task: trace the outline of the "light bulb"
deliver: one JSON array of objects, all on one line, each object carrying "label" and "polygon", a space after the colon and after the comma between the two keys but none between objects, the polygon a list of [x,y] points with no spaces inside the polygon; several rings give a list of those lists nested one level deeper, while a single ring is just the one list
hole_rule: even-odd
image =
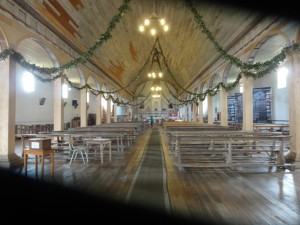
[{"label": "light bulb", "polygon": [[163,29],[165,30],[163,31],[168,31],[169,28],[168,25],[165,25]]},{"label": "light bulb", "polygon": [[150,24],[149,18],[148,20],[147,18],[144,22],[144,23],[146,26]]},{"label": "light bulb", "polygon": [[140,32],[143,32],[145,30],[144,26],[141,25],[139,28]]},{"label": "light bulb", "polygon": [[160,71],[159,73],[159,77],[162,77],[162,73]]},{"label": "light bulb", "polygon": [[163,19],[160,20],[161,25],[164,25],[165,24],[165,20]]},{"label": "light bulb", "polygon": [[156,34],[156,30],[152,28],[150,32],[152,34],[150,35],[155,35]]}]

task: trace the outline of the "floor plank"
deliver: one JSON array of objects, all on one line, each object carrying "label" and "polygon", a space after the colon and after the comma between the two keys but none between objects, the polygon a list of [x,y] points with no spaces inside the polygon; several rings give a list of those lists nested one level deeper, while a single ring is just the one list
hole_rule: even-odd
[{"label": "floor plank", "polygon": [[[162,150],[164,155],[167,178],[168,191],[170,199],[171,214],[183,216],[197,222],[207,218],[218,224],[270,224],[274,225],[289,224],[293,225],[300,224],[300,170],[297,168],[293,171],[263,167],[247,168],[238,168],[234,170],[227,168],[189,168],[183,171],[179,170],[176,166],[176,160],[169,150],[166,137],[162,128],[158,127],[160,133]],[[113,152],[111,164],[108,160],[108,153],[104,153],[104,164],[100,165],[100,161],[93,160],[87,165],[83,165],[82,160],[77,160],[73,165],[68,165],[67,158],[60,153],[55,153],[55,178],[50,177],[50,164],[45,161],[45,170],[44,181],[69,187],[99,196],[104,196],[124,202],[143,154],[151,129],[151,127],[137,138],[134,144],[121,157]],[[28,177],[41,180],[34,175],[34,160],[29,158],[28,169]],[[20,142],[16,141],[16,153],[20,155]],[[22,170],[15,173],[25,174]]]}]

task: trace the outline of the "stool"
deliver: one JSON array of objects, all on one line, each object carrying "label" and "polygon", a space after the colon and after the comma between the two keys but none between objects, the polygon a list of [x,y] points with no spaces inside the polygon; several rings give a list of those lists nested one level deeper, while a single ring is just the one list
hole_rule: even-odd
[{"label": "stool", "polygon": [[38,175],[38,156],[40,156],[42,160],[41,169],[41,177],[45,176],[44,175],[44,160],[45,156],[51,155],[51,175],[53,178],[54,174],[54,151],[53,149],[45,150],[27,149],[28,150],[24,150],[24,160],[25,176],[27,176],[27,165],[28,155],[35,155],[35,172],[37,177]]}]

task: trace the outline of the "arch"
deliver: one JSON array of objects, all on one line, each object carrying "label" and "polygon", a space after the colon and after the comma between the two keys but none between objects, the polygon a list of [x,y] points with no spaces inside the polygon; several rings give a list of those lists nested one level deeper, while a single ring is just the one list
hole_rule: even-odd
[{"label": "arch", "polygon": [[[250,63],[254,63],[255,59],[256,61],[270,59],[270,55],[272,55],[272,49],[267,50],[264,52],[267,52],[259,57],[258,56],[258,52],[262,52],[263,49],[264,51],[264,44],[271,41],[274,48],[273,49],[280,48],[281,46],[281,49],[285,46],[290,44],[290,41],[288,35],[280,31],[272,31],[274,32],[270,32],[261,38],[249,54],[248,57],[247,62]],[[273,55],[274,56],[280,52],[274,52]],[[278,39],[282,39],[285,41],[283,42],[280,40]]]},{"label": "arch", "polygon": [[215,85],[217,85],[221,80],[220,76],[218,74],[214,74],[210,77],[212,78],[209,80],[209,87],[210,89],[215,87]]},{"label": "arch", "polygon": [[7,48],[8,48],[8,42],[6,37],[1,27],[0,28],[0,52]]},{"label": "arch", "polygon": [[[283,118],[289,118],[289,102],[288,100],[289,96],[288,85],[282,90],[277,88],[277,80],[278,78],[277,71],[270,71],[269,73],[262,77],[253,80],[253,120],[257,122],[266,122],[269,120],[279,120]],[[290,44],[289,38],[286,33],[280,32],[270,32],[263,37],[249,54],[248,62],[253,63],[261,62],[266,59],[269,60],[278,54],[274,49],[282,48]],[[284,66],[285,62],[283,62],[280,66]],[[267,46],[273,46],[271,48]]]},{"label": "arch", "polygon": [[[39,123],[51,122],[52,124],[54,120],[54,114],[49,120],[49,112],[54,112],[54,107],[53,82],[49,83],[50,82],[41,81],[37,79],[38,85],[35,85],[35,89],[34,93],[29,94],[25,92],[22,87],[22,78],[23,72],[28,69],[23,67],[17,63],[16,74],[16,123],[19,123],[19,121],[36,121]],[[30,37],[31,38],[20,39],[17,46],[15,50],[18,52],[30,63],[40,67],[54,67],[54,66],[58,67],[59,65],[58,61],[55,55],[50,49],[47,45],[37,39]],[[41,108],[40,104],[37,104],[36,99],[46,99],[45,103]],[[48,74],[40,74],[34,73],[34,75],[37,75],[42,78],[48,78],[51,76]],[[32,113],[20,113],[25,111]],[[33,51],[36,54],[32,54]]]},{"label": "arch", "polygon": [[89,76],[88,76],[87,80],[87,84],[92,88],[96,90],[100,91],[100,86],[99,82],[95,76],[91,75]]},{"label": "arch", "polygon": [[200,89],[199,88],[200,93],[204,93],[208,88],[208,84],[205,82],[201,84]]}]

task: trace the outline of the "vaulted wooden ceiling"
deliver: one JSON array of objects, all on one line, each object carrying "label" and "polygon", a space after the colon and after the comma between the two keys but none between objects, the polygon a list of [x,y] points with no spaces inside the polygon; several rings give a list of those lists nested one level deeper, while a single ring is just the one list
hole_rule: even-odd
[{"label": "vaulted wooden ceiling", "polygon": [[[144,65],[149,58],[155,43],[165,58],[169,69],[162,66],[165,80],[174,86],[176,90],[180,91],[178,84],[185,88],[189,87],[196,79],[206,74],[207,69],[213,65],[220,57],[214,46],[201,31],[191,11],[187,6],[185,0],[131,0],[128,4],[130,10],[123,15],[120,21],[112,31],[111,38],[107,39],[100,48],[95,51],[93,60],[96,65],[120,85],[128,86],[128,91],[135,93],[139,85],[148,80],[147,75],[151,64]],[[21,6],[49,27],[66,42],[80,52],[84,52],[96,43],[99,37],[106,32],[110,22],[114,20],[114,16],[118,14],[119,7],[125,2],[118,0],[39,0],[35,1],[29,0],[14,0]],[[237,42],[265,16],[255,11],[244,8],[239,8],[229,5],[221,5],[207,1],[193,1],[194,5],[208,29],[222,48],[228,49]],[[158,34],[157,39],[146,32],[142,33],[138,30],[140,23],[154,14],[160,18],[164,18],[169,26],[169,32]],[[39,54],[33,51],[30,54]]]}]

